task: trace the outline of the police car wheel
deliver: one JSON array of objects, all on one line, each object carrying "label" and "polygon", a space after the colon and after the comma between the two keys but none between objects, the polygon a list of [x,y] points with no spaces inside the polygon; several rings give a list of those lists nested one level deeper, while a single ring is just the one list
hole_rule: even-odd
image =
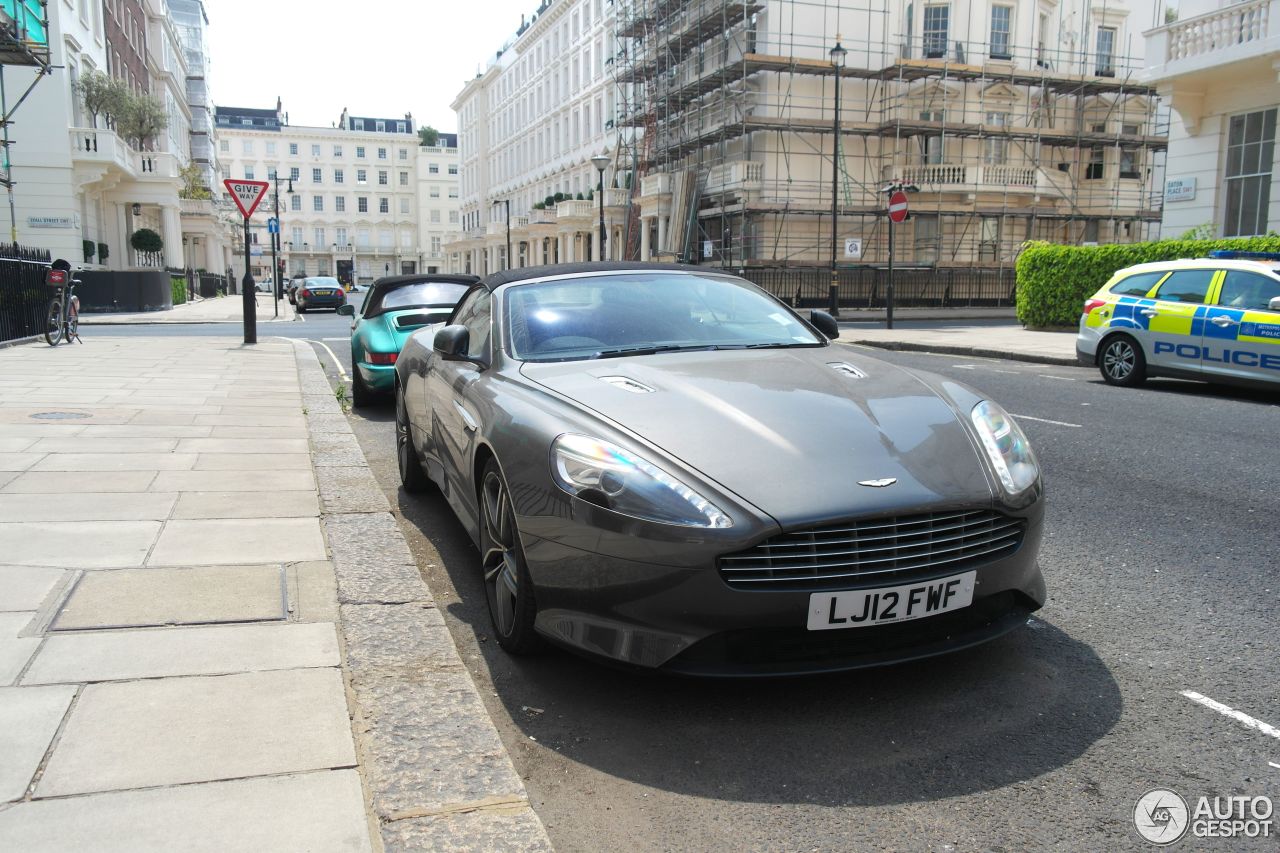
[{"label": "police car wheel", "polygon": [[1134,387],[1146,380],[1145,358],[1139,345],[1127,335],[1118,335],[1104,341],[1098,362],[1102,376],[1108,384],[1124,387]]}]

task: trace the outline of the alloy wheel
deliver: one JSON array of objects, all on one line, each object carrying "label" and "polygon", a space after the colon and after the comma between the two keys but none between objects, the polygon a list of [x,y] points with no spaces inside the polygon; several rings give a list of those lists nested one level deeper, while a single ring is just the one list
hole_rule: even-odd
[{"label": "alloy wheel", "polygon": [[482,562],[486,587],[495,628],[504,637],[510,637],[516,627],[516,613],[519,591],[519,569],[517,549],[517,535],[508,492],[499,474],[493,469],[486,472],[481,492],[482,516],[486,537],[486,546]]}]

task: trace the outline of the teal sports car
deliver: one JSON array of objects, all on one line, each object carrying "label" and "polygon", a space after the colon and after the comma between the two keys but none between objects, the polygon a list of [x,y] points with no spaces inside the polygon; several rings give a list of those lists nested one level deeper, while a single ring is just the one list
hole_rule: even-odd
[{"label": "teal sports car", "polygon": [[401,348],[412,333],[430,325],[443,326],[452,313],[457,302],[479,279],[469,275],[422,274],[380,278],[370,287],[358,312],[353,305],[340,306],[337,313],[353,317],[351,340],[352,386],[352,403],[356,408],[368,405],[377,398],[391,395],[394,389],[395,363]]}]

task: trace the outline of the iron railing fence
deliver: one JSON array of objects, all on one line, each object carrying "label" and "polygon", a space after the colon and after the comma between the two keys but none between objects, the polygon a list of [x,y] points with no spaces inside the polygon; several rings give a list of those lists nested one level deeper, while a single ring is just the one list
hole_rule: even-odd
[{"label": "iron railing fence", "polygon": [[47,251],[23,247],[17,244],[0,243],[0,342],[15,340],[43,333],[48,305],[53,291],[44,283],[51,259]]},{"label": "iron railing fence", "polygon": [[[953,307],[1012,307],[1015,303],[1016,273],[1013,268],[962,267],[952,268],[908,268],[894,268],[894,307],[942,308]],[[790,267],[782,268],[748,267],[731,270],[796,307],[825,308],[829,305],[830,267]],[[887,269],[882,267],[860,266],[839,269],[838,274],[838,297],[841,308],[885,308],[888,277]]]}]

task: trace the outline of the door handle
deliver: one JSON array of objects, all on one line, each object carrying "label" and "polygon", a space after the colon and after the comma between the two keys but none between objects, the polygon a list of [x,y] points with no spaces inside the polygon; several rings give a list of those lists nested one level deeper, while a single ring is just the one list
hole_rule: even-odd
[{"label": "door handle", "polygon": [[1211,319],[1211,322],[1220,327],[1225,327],[1233,325],[1239,325],[1240,322],[1228,316],[1218,316]]},{"label": "door handle", "polygon": [[1158,316],[1158,311],[1154,309],[1147,308],[1141,309],[1140,313],[1145,317],[1152,318]]}]

